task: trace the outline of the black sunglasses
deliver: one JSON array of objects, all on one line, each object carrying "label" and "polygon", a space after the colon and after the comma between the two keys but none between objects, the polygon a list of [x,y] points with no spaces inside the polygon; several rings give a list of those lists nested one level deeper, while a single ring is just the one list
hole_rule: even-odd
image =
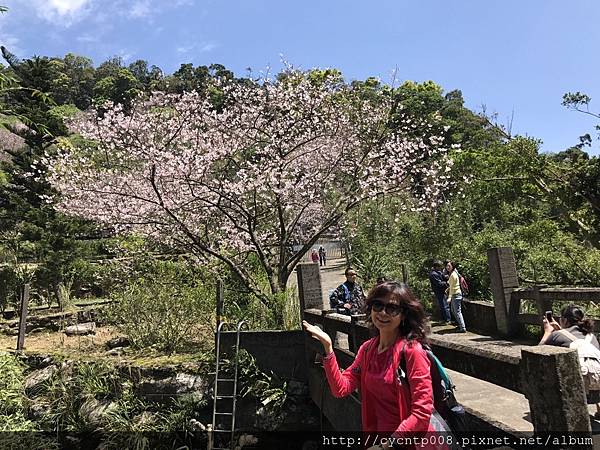
[{"label": "black sunglasses", "polygon": [[385,303],[380,300],[375,300],[369,305],[372,310],[376,312],[380,312],[385,309],[386,314],[392,316],[396,316],[400,314],[402,310],[400,306],[390,303]]}]

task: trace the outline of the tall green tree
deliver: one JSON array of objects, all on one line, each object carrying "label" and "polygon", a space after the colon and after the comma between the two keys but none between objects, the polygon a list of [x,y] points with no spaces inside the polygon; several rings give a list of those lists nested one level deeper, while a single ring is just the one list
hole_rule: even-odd
[{"label": "tall green tree", "polygon": [[57,61],[42,57],[21,61],[2,47],[3,56],[9,64],[15,85],[4,92],[4,110],[12,113],[17,120],[8,125],[8,129],[24,138],[24,146],[2,149],[10,156],[0,161],[0,169],[5,176],[0,186],[0,237],[5,250],[13,251],[15,262],[36,265],[35,283],[42,289],[52,293],[61,305],[64,299],[64,286],[72,275],[71,268],[74,262],[88,251],[83,243],[97,236],[97,231],[92,223],[66,217],[56,211],[50,201],[56,194],[46,180],[46,170],[43,159],[56,140],[68,133],[61,114],[57,113],[57,106],[44,95],[31,95],[32,92],[52,91],[56,87]]}]

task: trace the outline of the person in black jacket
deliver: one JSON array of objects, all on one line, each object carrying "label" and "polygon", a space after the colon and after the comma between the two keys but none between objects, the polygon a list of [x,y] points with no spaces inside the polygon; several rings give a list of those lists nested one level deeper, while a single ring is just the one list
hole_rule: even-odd
[{"label": "person in black jacket", "polygon": [[335,310],[339,313],[349,315],[361,313],[364,305],[365,295],[361,286],[356,282],[357,274],[353,268],[349,267],[345,270],[346,281],[337,287],[331,294],[329,298],[331,308]]},{"label": "person in black jacket", "polygon": [[443,272],[444,264],[439,260],[435,260],[431,271],[429,275],[430,284],[439,306],[441,317],[447,323],[451,323],[451,317],[449,307],[447,302],[445,299],[445,292],[448,287],[447,275],[446,277]]}]

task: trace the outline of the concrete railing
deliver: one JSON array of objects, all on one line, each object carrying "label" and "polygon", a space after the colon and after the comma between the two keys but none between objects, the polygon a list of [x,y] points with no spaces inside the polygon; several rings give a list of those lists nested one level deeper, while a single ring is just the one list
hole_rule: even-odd
[{"label": "concrete railing", "polygon": [[[581,304],[592,302],[600,303],[600,287],[551,287],[544,285],[538,285],[527,287],[520,287],[517,274],[516,264],[512,248],[505,247],[488,249],[488,260],[496,321],[497,331],[506,336],[516,336],[521,334],[523,325],[532,325],[541,326],[544,313],[553,309],[554,302],[569,302]],[[537,313],[521,313],[521,305],[524,299],[534,301]],[[600,321],[595,321],[595,329],[599,330]],[[558,311],[554,310],[554,314],[558,317]]]},{"label": "concrete railing", "polygon": [[[536,285],[534,286],[514,289],[511,293],[511,302],[514,306],[509,309],[509,320],[516,322],[521,325],[534,325],[541,326],[541,319],[546,311],[554,311],[554,315],[558,316],[560,312],[553,308],[555,302],[572,302],[580,305],[592,302],[600,303],[600,288],[572,287],[549,287],[542,285]],[[520,313],[521,305],[522,301],[527,299],[536,302],[537,314],[532,314]],[[599,330],[600,321],[594,319],[595,325],[595,331]]]},{"label": "concrete railing", "polygon": [[[529,401],[531,416],[535,432],[577,432],[591,435],[591,425],[583,393],[584,387],[575,350],[549,346],[522,346],[519,351],[506,351],[515,345],[506,340],[494,350],[485,345],[454,342],[440,335],[433,335],[431,339],[432,348],[445,366],[451,369],[523,394]],[[368,329],[359,316],[349,317],[320,309],[322,294],[319,268],[313,264],[301,264],[298,268],[298,282],[302,317],[309,322],[321,326],[331,337],[334,344],[339,333],[347,334],[349,351],[333,346],[339,365],[344,368],[350,365],[359,346],[371,336]],[[356,394],[344,399],[334,399],[329,391],[323,370],[319,365],[321,345],[307,335],[305,339],[306,359],[311,397],[337,430],[358,430],[360,426],[360,403]],[[495,304],[494,315],[507,319],[506,309],[502,317]],[[513,288],[507,290],[509,300]]]},{"label": "concrete railing", "polygon": [[[433,351],[447,368],[503,387],[525,395],[529,402],[533,425],[536,433],[563,432],[591,433],[591,425],[584,396],[583,380],[580,372],[576,351],[560,347],[544,346],[521,347],[520,353],[492,350],[482,345],[453,342],[440,335],[431,335],[430,341]],[[307,335],[305,343],[309,382],[311,397],[337,430],[358,430],[360,425],[360,403],[356,395],[343,399],[334,399],[330,393],[319,361],[323,346]],[[369,330],[359,316],[350,317],[316,309],[305,309],[302,317],[310,323],[320,325],[334,342],[339,333],[347,334],[350,351],[333,346],[339,366],[344,369],[351,364],[359,346],[370,337]]]}]

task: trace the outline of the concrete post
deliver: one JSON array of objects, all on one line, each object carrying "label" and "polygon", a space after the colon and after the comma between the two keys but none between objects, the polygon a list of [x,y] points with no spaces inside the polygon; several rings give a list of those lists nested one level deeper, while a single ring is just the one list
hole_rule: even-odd
[{"label": "concrete post", "polygon": [[402,277],[402,281],[404,284],[408,284],[409,282],[409,275],[408,266],[406,263],[402,263],[401,265]]},{"label": "concrete post", "polygon": [[[338,347],[339,349],[338,337],[338,333],[335,328],[329,321],[329,323],[325,321],[324,320],[323,329],[330,337],[332,341],[334,347]],[[323,318],[325,318],[330,311],[326,310],[322,310],[321,313]]]},{"label": "concrete post", "polygon": [[321,282],[320,272],[320,268],[318,264],[308,263],[299,263],[297,268],[298,292],[302,318],[304,318],[303,313],[305,309],[310,309],[312,308],[322,310],[323,308],[323,302]]},{"label": "concrete post", "polygon": [[223,283],[222,279],[218,278],[216,282],[216,325],[218,329],[223,313],[224,306]]},{"label": "concrete post", "polygon": [[511,294],[513,290],[519,286],[515,260],[512,248],[507,247],[489,249],[487,253],[492,292],[494,301],[495,313],[498,331],[503,334],[510,336],[515,334],[518,330],[518,324],[516,320],[516,315],[518,314],[517,305],[511,301]]},{"label": "concrete post", "polygon": [[30,285],[27,283],[22,286],[19,289],[20,310],[19,325],[17,344],[16,351],[23,351],[26,332],[26,325],[28,310],[29,295],[29,291]]},{"label": "concrete post", "polygon": [[359,317],[363,317],[360,315],[352,315],[351,318],[351,333],[348,337],[349,345],[349,350],[354,353],[356,353],[358,349],[357,340],[357,332],[356,328],[358,325],[358,321]]},{"label": "concrete post", "polygon": [[533,291],[532,296],[534,301],[535,301],[539,316],[542,317],[546,311],[552,310],[552,301],[542,300],[541,295],[540,289],[547,287],[547,285],[533,285]]},{"label": "concrete post", "polygon": [[580,370],[577,352],[571,349],[554,346],[538,346],[522,349],[520,367],[522,390],[529,402],[532,422],[536,433],[587,433],[591,436],[591,426],[585,398],[583,380]]}]

